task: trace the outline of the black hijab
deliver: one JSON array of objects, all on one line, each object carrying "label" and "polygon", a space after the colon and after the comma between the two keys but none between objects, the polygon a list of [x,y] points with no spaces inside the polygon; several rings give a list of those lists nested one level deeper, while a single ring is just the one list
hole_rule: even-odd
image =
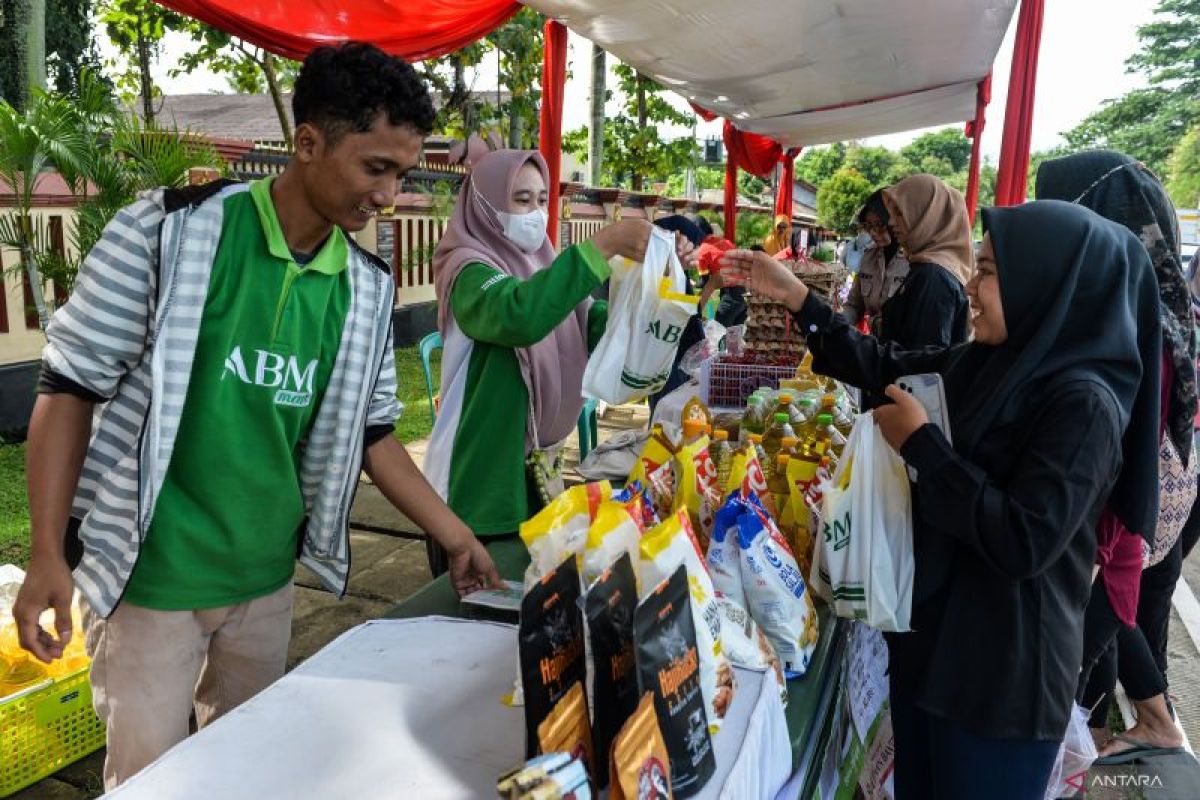
[{"label": "black hijab", "polygon": [[946,376],[955,448],[968,458],[989,430],[1034,414],[1052,391],[1068,383],[1089,382],[1108,392],[1121,412],[1123,461],[1108,504],[1128,530],[1152,539],[1157,524],[1161,346],[1157,286],[1146,249],[1125,229],[1080,206],[1058,201],[1037,201],[1020,206],[983,210],[983,223],[995,253],[1008,340],[997,347],[975,343],[965,346]]},{"label": "black hijab", "polygon": [[1193,422],[1197,409],[1197,393],[1195,324],[1187,279],[1182,268],[1176,210],[1162,184],[1143,164],[1124,154],[1103,150],[1080,153],[1043,162],[1037,173],[1036,194],[1039,199],[1057,199],[1078,203],[1131,230],[1141,241],[1149,253],[1158,282],[1163,345],[1174,368],[1167,414],[1167,432],[1184,464],[1191,462]]},{"label": "black hijab", "polygon": [[654,225],[668,231],[681,233],[694,247],[699,247],[705,237],[699,225],[682,215],[677,214],[667,216],[654,220]]}]

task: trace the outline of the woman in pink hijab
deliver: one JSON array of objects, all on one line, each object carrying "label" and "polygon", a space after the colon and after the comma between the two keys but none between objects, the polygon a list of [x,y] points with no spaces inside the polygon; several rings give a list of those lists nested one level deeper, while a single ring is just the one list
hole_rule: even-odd
[{"label": "woman in pink hijab", "polygon": [[[464,182],[448,226],[434,255],[435,286],[439,305],[438,327],[444,342],[441,379],[441,406],[425,461],[425,474],[444,499],[482,540],[513,534],[541,505],[526,478],[524,463],[532,449],[557,445],[573,431],[582,407],[581,384],[589,352],[604,332],[608,304],[589,300],[592,292],[609,278],[608,260],[615,254],[642,261],[652,228],[646,220],[619,221],[557,255],[547,236],[548,169],[537,151],[498,150],[482,157]],[[430,563],[435,575],[446,569],[443,555],[430,548]]]}]

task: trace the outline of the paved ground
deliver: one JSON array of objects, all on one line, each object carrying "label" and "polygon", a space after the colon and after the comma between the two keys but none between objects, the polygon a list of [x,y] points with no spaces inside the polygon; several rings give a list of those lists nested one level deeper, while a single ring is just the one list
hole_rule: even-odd
[{"label": "paved ground", "polygon": [[[322,588],[305,568],[297,568],[294,622],[288,665],[289,670],[349,628],[377,617],[430,580],[423,540],[413,524],[396,511],[370,483],[361,484],[351,518],[353,555],[348,595],[340,601]],[[1200,744],[1200,604],[1195,604],[1195,618],[1185,623],[1178,605],[1172,617],[1169,674],[1180,720],[1191,742]],[[14,800],[82,800],[100,795],[103,750],[13,796]],[[601,440],[619,430],[646,427],[646,408],[619,407],[610,409],[601,421]],[[1185,565],[1184,577],[1191,591],[1200,595],[1200,550]],[[418,463],[424,460],[424,441],[408,446]],[[568,464],[577,463],[577,446],[574,435],[568,443]],[[1185,614],[1192,607],[1184,603]]]}]

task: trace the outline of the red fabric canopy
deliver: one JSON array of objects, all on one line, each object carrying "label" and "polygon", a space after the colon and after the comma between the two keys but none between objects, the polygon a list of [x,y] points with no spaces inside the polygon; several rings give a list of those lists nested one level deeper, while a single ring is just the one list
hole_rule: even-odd
[{"label": "red fabric canopy", "polygon": [[738,168],[764,179],[768,178],[783,155],[783,149],[779,142],[758,134],[740,131],[727,119],[724,124],[723,133],[727,159],[733,161]]},{"label": "red fabric canopy", "polygon": [[544,26],[545,39],[539,135],[540,149],[548,164],[550,175],[548,213],[548,232],[551,242],[557,246],[559,236],[561,153],[561,135],[568,43],[568,33],[565,26],[549,19]]},{"label": "red fabric canopy", "polygon": [[521,4],[512,0],[372,0],[344,0],[338,3],[318,2],[248,2],[244,0],[156,0],[162,5],[202,21],[281,56],[301,60],[316,46],[354,39],[371,42],[386,51],[412,61],[438,57],[462,48],[489,34],[521,9]]},{"label": "red fabric canopy", "polygon": [[[735,241],[736,231],[737,184],[738,169],[743,169],[761,178],[768,178],[783,155],[782,145],[763,135],[740,131],[728,120],[724,120],[723,137],[726,153],[726,175],[724,193],[725,238]],[[707,121],[716,118],[693,104],[693,108]]]},{"label": "red fabric canopy", "polygon": [[973,224],[977,210],[980,170],[980,144],[985,124],[985,110],[991,99],[991,74],[978,83],[975,118],[966,124],[965,134],[972,139],[972,146],[967,187],[966,202],[969,217]]},{"label": "red fabric canopy", "polygon": [[1036,77],[1044,8],[1044,0],[1022,0],[1015,39],[996,189],[996,206],[1004,206],[1022,203],[1025,199],[1033,117]]}]

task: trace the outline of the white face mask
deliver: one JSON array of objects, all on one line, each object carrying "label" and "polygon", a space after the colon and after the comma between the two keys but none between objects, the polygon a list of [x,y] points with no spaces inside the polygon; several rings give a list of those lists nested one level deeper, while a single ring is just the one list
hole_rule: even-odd
[{"label": "white face mask", "polygon": [[503,228],[504,235],[524,252],[532,254],[538,251],[547,237],[546,229],[548,216],[544,209],[539,208],[523,214],[517,214],[497,211],[497,216]]}]

